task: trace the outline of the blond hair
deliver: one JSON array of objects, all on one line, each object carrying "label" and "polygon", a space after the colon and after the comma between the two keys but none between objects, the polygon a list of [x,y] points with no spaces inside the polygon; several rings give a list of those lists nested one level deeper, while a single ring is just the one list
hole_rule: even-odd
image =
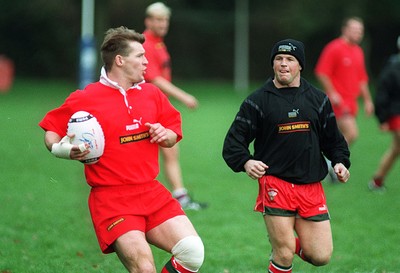
[{"label": "blond hair", "polygon": [[165,5],[165,4],[161,2],[157,2],[148,6],[146,10],[146,17],[161,16],[163,16],[170,17],[171,13],[171,12],[170,8]]}]

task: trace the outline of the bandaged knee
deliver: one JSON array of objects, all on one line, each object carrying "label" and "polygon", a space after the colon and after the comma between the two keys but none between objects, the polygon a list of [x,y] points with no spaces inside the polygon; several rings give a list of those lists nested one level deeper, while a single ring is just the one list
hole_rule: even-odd
[{"label": "bandaged knee", "polygon": [[193,272],[197,272],[200,268],[203,263],[204,259],[204,246],[202,240],[197,236],[187,236],[178,242],[172,249],[172,253],[174,257],[176,262],[178,263],[184,268]]}]

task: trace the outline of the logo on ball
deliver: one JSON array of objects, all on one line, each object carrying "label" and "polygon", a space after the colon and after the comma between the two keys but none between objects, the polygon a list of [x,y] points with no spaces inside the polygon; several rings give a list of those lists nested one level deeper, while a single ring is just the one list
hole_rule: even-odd
[{"label": "logo on ball", "polygon": [[104,134],[100,124],[95,117],[91,114],[85,111],[78,111],[72,115],[69,121],[67,133],[76,135],[72,139],[72,144],[77,145],[84,143],[89,144],[89,154],[80,162],[87,164],[93,164],[98,162],[103,154],[104,150],[105,143]]}]

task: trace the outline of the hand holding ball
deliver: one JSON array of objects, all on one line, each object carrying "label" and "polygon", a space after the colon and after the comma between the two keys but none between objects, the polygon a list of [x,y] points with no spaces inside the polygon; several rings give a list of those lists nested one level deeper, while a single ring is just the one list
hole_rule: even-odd
[{"label": "hand holding ball", "polygon": [[94,116],[87,112],[83,111],[78,111],[72,115],[68,123],[67,135],[74,134],[74,137],[71,138],[71,144],[78,146],[82,152],[86,150],[86,144],[88,144],[90,152],[81,162],[85,164],[92,164],[97,163],[102,155],[103,155],[105,143],[104,134],[100,124]]}]

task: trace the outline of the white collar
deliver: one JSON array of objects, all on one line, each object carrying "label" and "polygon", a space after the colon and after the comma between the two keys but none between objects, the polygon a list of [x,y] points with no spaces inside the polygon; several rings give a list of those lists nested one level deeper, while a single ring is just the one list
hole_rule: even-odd
[{"label": "white collar", "polygon": [[[125,92],[125,91],[117,82],[113,81],[110,79],[108,77],[104,65],[101,69],[100,82],[101,83],[105,85],[116,89],[122,90]],[[136,83],[127,90],[134,89],[142,90],[141,89],[140,83],[141,84],[145,83],[144,79],[143,81]]]},{"label": "white collar", "polygon": [[142,89],[140,85],[141,84],[145,83],[145,81],[144,80],[138,83],[136,83],[127,90],[124,90],[117,82],[113,81],[110,79],[108,77],[104,65],[101,69],[100,82],[102,84],[110,87],[116,89],[118,89],[121,94],[123,95],[125,104],[130,115],[132,107],[129,104],[127,98],[127,93],[126,91],[133,89],[143,90]]}]

